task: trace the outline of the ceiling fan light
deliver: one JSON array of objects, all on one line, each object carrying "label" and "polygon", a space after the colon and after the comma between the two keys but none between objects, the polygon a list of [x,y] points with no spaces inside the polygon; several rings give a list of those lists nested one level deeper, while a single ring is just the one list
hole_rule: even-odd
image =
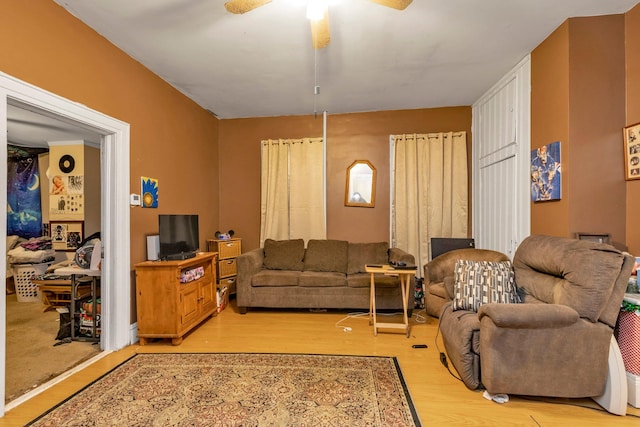
[{"label": "ceiling fan light", "polygon": [[327,9],[327,0],[308,0],[307,6],[306,17],[310,20],[315,21],[323,19],[325,10]]}]

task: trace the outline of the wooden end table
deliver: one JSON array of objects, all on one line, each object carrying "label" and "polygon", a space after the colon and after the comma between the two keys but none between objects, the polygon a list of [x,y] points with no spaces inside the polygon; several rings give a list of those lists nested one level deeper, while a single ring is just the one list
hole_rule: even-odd
[{"label": "wooden end table", "polygon": [[[374,332],[374,336],[377,336],[378,328],[397,329],[401,329],[405,331],[408,339],[410,335],[410,327],[408,319],[407,311],[410,280],[411,275],[415,275],[417,271],[416,267],[409,269],[397,269],[390,265],[365,265],[365,271],[370,274],[370,296],[369,319],[369,324],[373,326]],[[375,294],[375,274],[391,275],[399,277],[402,296],[403,310],[403,323],[389,323],[377,322]]]}]

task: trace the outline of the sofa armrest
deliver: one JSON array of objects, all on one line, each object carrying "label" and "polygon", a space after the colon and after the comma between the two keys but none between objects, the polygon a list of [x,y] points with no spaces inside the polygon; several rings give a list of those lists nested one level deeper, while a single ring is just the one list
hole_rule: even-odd
[{"label": "sofa armrest", "polygon": [[415,265],[415,257],[402,249],[391,247],[388,252],[389,256],[388,258],[389,262],[404,262],[408,265]]},{"label": "sofa armrest", "polygon": [[239,307],[246,307],[251,300],[251,280],[253,276],[262,270],[264,257],[264,252],[262,248],[258,248],[239,255],[236,259],[237,274],[236,291],[237,303]]},{"label": "sofa armrest", "polygon": [[518,329],[544,329],[564,327],[574,324],[579,320],[578,312],[567,306],[556,304],[508,304],[490,303],[479,306],[478,315],[481,322],[485,317],[491,320],[496,327]]}]

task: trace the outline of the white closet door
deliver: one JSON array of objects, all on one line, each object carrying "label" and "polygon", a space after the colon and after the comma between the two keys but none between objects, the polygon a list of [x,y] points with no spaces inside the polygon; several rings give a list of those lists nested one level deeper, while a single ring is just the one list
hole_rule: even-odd
[{"label": "white closet door", "polygon": [[530,234],[530,181],[529,166],[530,144],[530,60],[528,56],[473,105],[473,236],[476,241],[476,247],[497,250],[512,257],[520,241]]}]

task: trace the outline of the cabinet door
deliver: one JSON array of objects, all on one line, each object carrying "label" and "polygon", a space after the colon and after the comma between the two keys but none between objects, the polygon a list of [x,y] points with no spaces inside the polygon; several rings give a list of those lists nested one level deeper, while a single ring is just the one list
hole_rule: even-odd
[{"label": "cabinet door", "polygon": [[198,306],[199,290],[199,286],[187,286],[181,290],[181,325],[183,328],[187,326],[198,318],[199,312]]},{"label": "cabinet door", "polygon": [[201,284],[201,288],[202,308],[203,312],[207,312],[213,310],[217,308],[216,296],[214,283],[211,282]]}]

